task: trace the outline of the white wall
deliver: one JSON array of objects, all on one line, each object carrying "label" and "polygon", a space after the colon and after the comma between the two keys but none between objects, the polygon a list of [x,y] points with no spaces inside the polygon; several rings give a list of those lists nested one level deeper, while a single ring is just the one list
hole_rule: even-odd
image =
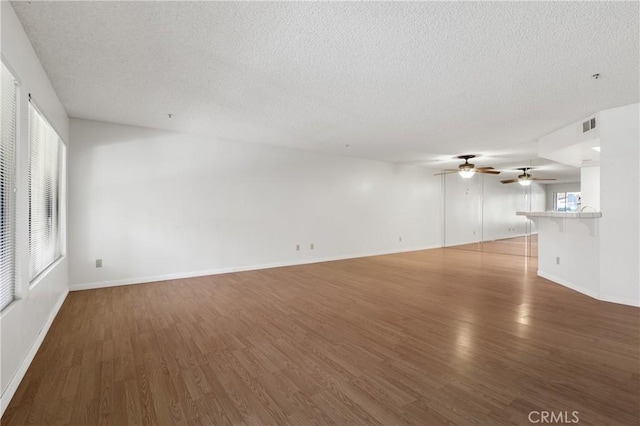
[{"label": "white wall", "polygon": [[45,275],[30,287],[27,276],[28,242],[27,142],[28,130],[27,124],[28,96],[29,92],[43,113],[65,142],[69,142],[68,118],[53,89],[30,43],[9,2],[1,1],[1,51],[6,63],[20,82],[19,95],[19,118],[17,159],[18,163],[17,220],[17,290],[21,299],[14,302],[0,314],[1,346],[0,351],[1,357],[0,364],[1,408],[3,413],[8,404],[51,323],[68,292],[68,268],[66,255]]},{"label": "white wall", "polygon": [[[546,205],[548,185],[533,183],[530,187],[530,198],[531,196],[530,211],[534,212],[537,211],[544,211]],[[530,221],[529,220],[530,230],[531,233],[538,233],[537,226],[534,222]]]},{"label": "white wall", "polygon": [[[630,160],[640,156],[640,111],[638,103],[603,111],[597,113],[598,119],[601,151],[598,190],[597,167],[581,170],[583,205],[597,205],[599,191],[601,219],[540,219],[539,250],[539,275],[575,289],[598,299],[640,307],[640,175],[637,167],[624,167]],[[561,257],[560,265],[556,264],[556,256]],[[560,228],[559,223],[565,223],[565,228]],[[585,199],[585,183],[587,195]]]},{"label": "white wall", "polygon": [[598,237],[593,235],[589,225],[597,226],[600,219],[578,219],[539,218],[538,247],[539,251],[538,264],[538,275],[595,298],[601,298],[600,277],[600,242]]},{"label": "white wall", "polygon": [[[539,211],[544,209],[546,194],[544,185],[533,183],[527,187],[517,184],[503,184],[499,182],[505,176],[484,176],[483,219],[483,237],[484,241],[496,240],[524,235],[529,232],[536,232],[535,225],[522,216],[516,216],[516,211]],[[532,228],[527,228],[528,223]]]},{"label": "white wall", "polygon": [[580,169],[581,175],[581,208],[590,207],[589,209],[585,209],[585,211],[600,211],[600,166],[594,166],[592,167],[583,167]]},{"label": "white wall", "polygon": [[444,176],[445,227],[445,246],[451,246],[476,242],[496,240],[524,235],[528,232],[526,217],[516,216],[516,211],[539,211],[544,209],[546,194],[544,186],[534,183],[528,187],[524,187],[518,184],[503,184],[499,181],[505,177],[488,175],[475,175],[469,179],[464,179],[456,174],[450,174]]},{"label": "white wall", "polygon": [[[584,151],[586,150],[590,153],[588,157],[592,158],[594,154],[590,151],[592,146],[599,146],[600,128],[601,124],[599,114],[596,113],[555,131],[538,139],[538,156],[575,167],[581,167],[584,159]],[[591,119],[595,117],[597,125],[595,129],[583,133],[583,122]]]},{"label": "white wall", "polygon": [[581,185],[579,181],[574,183],[569,183],[549,184],[545,185],[546,189],[546,201],[544,210],[549,211],[553,211],[554,207],[554,194],[564,192],[581,192]]},{"label": "white wall", "polygon": [[601,195],[600,203],[603,216],[600,222],[600,258],[601,262],[600,279],[603,299],[623,303],[640,306],[640,230],[639,219],[640,215],[639,196],[640,180],[638,167],[634,164],[630,167],[624,166],[640,156],[640,114],[639,103],[600,112],[601,134],[600,181]]},{"label": "white wall", "polygon": [[[70,273],[72,289],[156,280],[171,277],[196,275],[384,253],[441,246],[440,181],[427,169],[257,144],[215,140],[211,138],[94,121],[71,119],[71,132],[74,148],[69,157],[70,191],[69,221]],[[103,259],[103,268],[95,268],[95,259]]]},{"label": "white wall", "polygon": [[475,174],[472,178],[466,179],[461,178],[457,173],[442,176],[444,183],[443,187],[444,209],[444,246],[452,246],[473,243],[481,241],[482,233],[482,177]]}]

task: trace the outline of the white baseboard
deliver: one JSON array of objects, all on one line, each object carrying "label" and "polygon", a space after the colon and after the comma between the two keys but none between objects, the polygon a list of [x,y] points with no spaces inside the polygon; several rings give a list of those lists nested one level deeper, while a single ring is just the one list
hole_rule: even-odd
[{"label": "white baseboard", "polygon": [[602,295],[595,291],[575,284],[567,280],[559,278],[545,272],[538,270],[537,275],[541,277],[562,285],[576,291],[598,300],[606,302],[619,304],[636,307],[640,307],[640,300],[636,300],[617,297],[619,296]]},{"label": "white baseboard", "polygon": [[4,413],[19,386],[36,354],[48,332],[53,322],[64,302],[69,292],[68,289],[59,299],[53,308],[49,317],[36,338],[31,348],[25,357],[22,363],[10,381],[0,398],[0,416]]},{"label": "white baseboard", "polygon": [[637,300],[617,297],[619,296],[602,295],[600,299],[600,300],[612,303],[620,304],[630,306],[636,307],[640,307],[640,300],[636,299]]},{"label": "white baseboard", "polygon": [[[189,278],[238,272],[258,270],[317,263],[358,258],[400,253],[397,251],[382,251],[367,253],[311,259],[296,261],[280,262],[265,264],[248,266],[221,268],[206,270],[174,273],[154,276],[135,277],[106,281],[75,284],[70,285],[70,291],[76,291],[117,286],[141,284],[145,283],[179,279]],[[406,252],[433,249],[442,247],[437,246],[412,247],[401,252]]]},{"label": "white baseboard", "polygon": [[483,243],[487,243],[524,237],[534,235],[538,235],[538,231],[530,234],[523,233],[525,234],[515,234],[504,236],[499,237],[499,238],[483,240],[484,241],[476,240],[472,240],[465,242],[459,242],[461,241],[453,242],[447,242],[446,248],[452,248],[459,245],[478,244]]},{"label": "white baseboard", "polygon": [[569,288],[573,290],[586,295],[593,298],[600,300],[598,292],[576,284],[572,282],[565,279],[559,278],[538,269],[537,274],[539,276],[546,279]]}]

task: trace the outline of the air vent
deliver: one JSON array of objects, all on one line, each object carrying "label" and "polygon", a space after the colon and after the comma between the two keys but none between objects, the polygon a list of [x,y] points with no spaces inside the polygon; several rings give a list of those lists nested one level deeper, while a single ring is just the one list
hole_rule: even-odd
[{"label": "air vent", "polygon": [[591,130],[593,130],[596,126],[596,121],[595,117],[582,123],[582,132],[585,133]]}]

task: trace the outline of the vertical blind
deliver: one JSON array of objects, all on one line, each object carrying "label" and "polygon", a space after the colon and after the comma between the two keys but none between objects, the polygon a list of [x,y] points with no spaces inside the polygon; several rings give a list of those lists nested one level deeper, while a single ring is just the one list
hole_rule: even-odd
[{"label": "vertical blind", "polygon": [[17,85],[14,78],[3,63],[0,70],[1,87],[0,97],[1,101],[0,124],[1,132],[0,163],[0,284],[0,311],[14,300],[15,295],[15,164],[16,127],[17,107]]},{"label": "vertical blind", "polygon": [[29,107],[29,223],[29,276],[30,282],[61,256],[60,221],[61,199],[60,201],[62,143],[56,132],[34,106],[30,102]]}]

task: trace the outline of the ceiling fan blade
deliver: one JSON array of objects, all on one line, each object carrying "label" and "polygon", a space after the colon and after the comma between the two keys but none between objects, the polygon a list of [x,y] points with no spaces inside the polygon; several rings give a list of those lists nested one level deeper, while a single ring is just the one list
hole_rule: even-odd
[{"label": "ceiling fan blade", "polygon": [[482,174],[489,174],[496,175],[500,174],[500,171],[489,170],[477,169],[476,168],[476,172]]},{"label": "ceiling fan blade", "polygon": [[503,180],[500,182],[504,184],[515,183],[519,181],[519,179],[518,179],[512,179],[508,180]]},{"label": "ceiling fan blade", "polygon": [[531,180],[542,181],[554,181],[558,179],[554,178],[537,178],[533,177],[529,179]]},{"label": "ceiling fan blade", "polygon": [[494,169],[494,167],[477,167],[476,170],[487,170]]}]

